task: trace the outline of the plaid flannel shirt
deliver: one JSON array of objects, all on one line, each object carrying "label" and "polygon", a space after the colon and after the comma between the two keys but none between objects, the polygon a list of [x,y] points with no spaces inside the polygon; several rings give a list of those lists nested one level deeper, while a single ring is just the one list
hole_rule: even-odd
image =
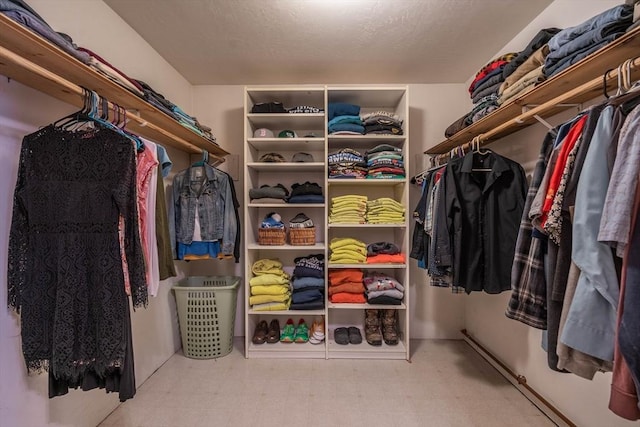
[{"label": "plaid flannel shirt", "polygon": [[545,242],[538,238],[532,237],[533,226],[529,218],[529,213],[532,203],[541,184],[554,143],[557,132],[555,129],[547,133],[540,152],[526,199],[517,240],[511,276],[512,292],[505,315],[510,318],[539,329],[547,329],[547,297],[544,267],[544,248]]}]

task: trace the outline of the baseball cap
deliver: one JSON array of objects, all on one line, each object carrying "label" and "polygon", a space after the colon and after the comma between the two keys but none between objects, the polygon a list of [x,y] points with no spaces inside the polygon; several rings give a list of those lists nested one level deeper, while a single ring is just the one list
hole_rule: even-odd
[{"label": "baseball cap", "polygon": [[262,155],[259,160],[261,162],[286,162],[286,161],[283,156],[277,153],[267,153],[263,155]]},{"label": "baseball cap", "polygon": [[296,138],[297,136],[298,135],[294,132],[296,131],[288,130],[282,130],[278,135],[279,138]]},{"label": "baseball cap", "polygon": [[298,152],[293,155],[292,162],[314,162],[313,156],[311,154],[303,152]]},{"label": "baseball cap", "polygon": [[274,137],[274,133],[270,130],[265,128],[259,128],[254,131],[254,138],[272,138]]}]

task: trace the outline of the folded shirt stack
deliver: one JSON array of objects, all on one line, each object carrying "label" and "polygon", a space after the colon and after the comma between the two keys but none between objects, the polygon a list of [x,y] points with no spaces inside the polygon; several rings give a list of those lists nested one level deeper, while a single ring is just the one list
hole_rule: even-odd
[{"label": "folded shirt stack", "polygon": [[328,175],[330,179],[339,178],[365,178],[367,174],[367,163],[364,156],[359,152],[350,148],[345,148],[335,152],[328,154]]},{"label": "folded shirt stack", "polygon": [[329,103],[328,108],[328,113],[327,117],[328,121],[328,132],[331,134],[335,134],[360,135],[365,133],[365,129],[362,121],[359,115],[360,111],[360,106],[346,103]]},{"label": "folded shirt stack", "polygon": [[307,181],[301,184],[297,183],[292,184],[292,188],[291,193],[287,201],[289,203],[324,203],[324,198],[322,188],[319,184]]},{"label": "folded shirt stack", "polygon": [[366,263],[370,264],[381,263],[405,263],[405,256],[401,252],[399,247],[393,243],[389,242],[378,242],[367,245],[366,250],[367,257],[366,258]]},{"label": "folded shirt stack", "polygon": [[469,88],[469,92],[472,99],[473,103],[477,105],[481,99],[493,94],[493,96],[497,94],[500,86],[504,80],[503,70],[507,64],[516,58],[518,54],[516,53],[507,53],[491,61],[479,71]]},{"label": "folded shirt stack", "polygon": [[333,303],[366,303],[365,290],[363,283],[363,272],[359,269],[341,269],[339,270],[331,270],[329,273],[329,285],[328,289],[329,295],[329,300]]},{"label": "folded shirt stack", "polygon": [[183,111],[172,102],[156,91],[146,83],[137,79],[132,79],[141,86],[144,94],[143,99],[179,122],[181,125],[190,129],[201,136],[207,139],[213,143],[217,143],[215,137],[211,132],[211,128],[203,126],[199,123],[195,117],[190,116]]},{"label": "folded shirt stack", "polygon": [[557,33],[548,41],[549,53],[545,60],[543,72],[545,76],[550,77],[561,72],[568,67],[576,63],[592,53],[600,49],[624,34],[633,21],[633,5],[623,4],[605,11],[576,26],[565,29]]},{"label": "folded shirt stack", "polygon": [[287,109],[287,112],[293,114],[301,114],[318,113],[322,113],[324,110],[321,108],[316,107],[307,105],[301,105],[293,107]]},{"label": "folded shirt stack", "polygon": [[471,124],[481,119],[495,110],[499,107],[498,102],[498,95],[493,93],[480,99],[474,106],[472,110],[468,115],[466,120]]},{"label": "folded shirt stack", "polygon": [[267,185],[263,185],[258,188],[253,188],[249,190],[249,196],[251,201],[255,200],[260,199],[260,201],[266,203],[274,201],[278,201],[287,200],[289,196],[289,191],[281,184],[277,184],[273,186]]},{"label": "folded shirt stack", "polygon": [[127,89],[138,96],[143,98],[144,94],[143,89],[139,83],[132,79],[102,58],[97,54],[85,48],[80,47],[77,49],[90,55],[89,62],[89,66],[112,81]]},{"label": "folded shirt stack", "polygon": [[397,224],[405,222],[405,209],[402,204],[388,197],[384,197],[366,202],[367,207],[366,218],[366,222],[372,224]]},{"label": "folded shirt stack", "polygon": [[366,178],[373,179],[400,179],[405,177],[404,157],[401,149],[387,144],[381,144],[366,152],[366,159],[367,173]]},{"label": "folded shirt stack", "polygon": [[404,295],[404,286],[398,282],[395,278],[382,273],[370,272],[367,276],[363,278],[363,283],[366,289],[367,302],[370,304],[391,305],[401,305]]},{"label": "folded shirt stack", "polygon": [[[503,72],[504,81],[500,87],[498,93],[498,104],[501,105],[516,97],[522,95],[533,88],[538,83],[544,81],[545,77],[540,68],[544,63],[549,52],[548,41],[556,34],[562,30],[558,28],[553,27],[540,30],[522,51],[520,51],[516,57],[504,67]],[[538,70],[535,74],[532,72]]]},{"label": "folded shirt stack", "polygon": [[14,1],[2,1],[0,4],[0,12],[9,18],[43,37],[83,63],[90,64],[90,56],[85,52],[79,51],[73,41],[68,35],[56,32],[38,13],[23,1],[18,2]]},{"label": "folded shirt stack", "polygon": [[317,254],[304,257],[295,258],[295,267],[293,272],[292,285],[292,302],[290,308],[292,310],[312,310],[324,308],[324,291],[325,287],[324,272],[324,254]]},{"label": "folded shirt stack", "polygon": [[329,213],[329,223],[338,224],[362,224],[366,222],[367,196],[357,195],[344,195],[342,196],[338,196],[331,199],[331,207]]},{"label": "folded shirt stack", "polygon": [[279,260],[267,259],[262,259],[255,262],[252,266],[252,273],[255,275],[249,280],[250,290],[250,294],[249,303],[253,310],[262,311],[288,310],[291,303],[291,296],[289,275],[282,268],[282,264]]},{"label": "folded shirt stack", "polygon": [[367,260],[367,245],[359,240],[352,238],[333,238],[330,243],[331,255],[329,261],[330,263],[341,264],[350,264],[365,263]]},{"label": "folded shirt stack", "polygon": [[402,120],[396,114],[382,110],[377,111],[361,115],[361,119],[365,129],[365,134],[401,135],[403,134],[402,125]]},{"label": "folded shirt stack", "polygon": [[544,62],[549,52],[549,47],[545,44],[535,52],[525,61],[508,77],[505,80],[501,86],[499,92],[498,104],[502,105],[517,96],[520,96],[534,88],[539,83],[545,80],[543,69]]}]

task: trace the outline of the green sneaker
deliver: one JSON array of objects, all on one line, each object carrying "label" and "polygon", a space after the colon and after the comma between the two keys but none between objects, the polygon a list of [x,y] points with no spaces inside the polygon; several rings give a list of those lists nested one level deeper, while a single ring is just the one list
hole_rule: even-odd
[{"label": "green sneaker", "polygon": [[309,338],[309,331],[308,327],[305,322],[304,319],[301,318],[295,331],[295,335],[294,340],[297,343],[304,343],[308,342]]},{"label": "green sneaker", "polygon": [[280,342],[285,343],[289,343],[294,342],[295,330],[294,324],[292,319],[290,318],[289,318],[284,326],[283,330],[280,336]]}]

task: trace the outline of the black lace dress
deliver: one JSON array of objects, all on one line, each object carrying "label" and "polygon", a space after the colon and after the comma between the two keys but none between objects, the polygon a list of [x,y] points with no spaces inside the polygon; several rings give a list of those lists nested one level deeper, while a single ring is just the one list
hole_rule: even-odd
[{"label": "black lace dress", "polygon": [[50,397],[66,393],[69,387],[88,389],[102,386],[108,391],[119,391],[121,400],[132,397],[135,393],[129,302],[125,290],[118,231],[119,217],[124,217],[125,250],[134,307],[146,306],[147,300],[143,254],[140,243],[136,203],[136,187],[135,148],[130,139],[112,130],[99,127],[93,130],[72,132],[49,126],[24,137],[20,157],[9,242],[8,277],[8,305],[20,313],[23,355],[29,372],[49,371]]}]

